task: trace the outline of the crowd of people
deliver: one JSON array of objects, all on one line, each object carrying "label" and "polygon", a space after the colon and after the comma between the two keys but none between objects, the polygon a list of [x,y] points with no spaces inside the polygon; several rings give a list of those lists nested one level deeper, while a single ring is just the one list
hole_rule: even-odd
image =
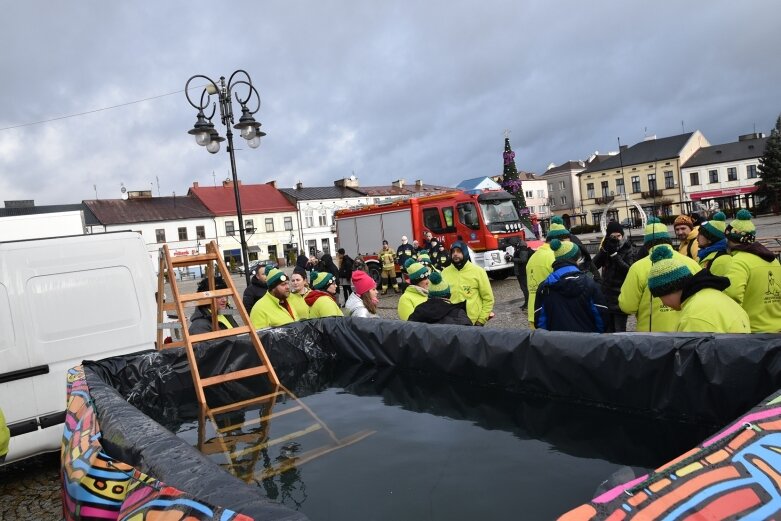
[{"label": "crowd of people", "polygon": [[[629,314],[637,318],[637,331],[726,333],[781,332],[781,266],[773,253],[756,241],[756,228],[748,211],[741,209],[729,224],[721,211],[702,223],[691,215],[679,215],[672,226],[680,244],[675,250],[667,226],[650,217],[643,233],[643,244],[638,247],[626,238],[622,225],[611,220],[594,258],[558,217],[553,217],[544,244],[532,252],[523,241],[506,254],[512,260],[531,328],[559,331],[610,333],[626,331]],[[396,310],[400,319],[419,322],[483,326],[493,317],[494,296],[486,271],[471,262],[469,247],[460,239],[447,247],[427,231],[421,242],[402,235],[400,244],[395,250],[384,240],[378,258],[382,270],[379,288],[361,255],[353,259],[341,248],[334,259],[328,254],[299,255],[291,277],[273,264],[257,270],[244,293],[243,304],[255,329],[280,326],[299,320],[327,317],[377,318],[379,298],[391,289],[400,294]],[[210,306],[201,306],[192,314],[190,332],[211,331]],[[217,323],[220,328],[236,327],[234,318],[220,313]],[[226,299],[217,299],[219,311],[227,305]],[[197,291],[206,291],[205,279]],[[401,267],[401,282],[397,274],[397,266]]]}]

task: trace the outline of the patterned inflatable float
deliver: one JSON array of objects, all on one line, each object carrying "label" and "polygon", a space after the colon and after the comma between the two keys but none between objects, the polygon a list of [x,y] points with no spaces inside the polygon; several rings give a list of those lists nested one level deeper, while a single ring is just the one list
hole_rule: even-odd
[{"label": "patterned inflatable float", "polygon": [[157,521],[190,520],[251,521],[250,517],[216,506],[207,504],[150,476],[144,474],[129,465],[113,459],[102,451],[96,413],[91,401],[83,369],[79,366],[70,370],[67,379],[68,404],[61,452],[63,504],[65,520],[121,520],[132,521],[153,520]]},{"label": "patterned inflatable float", "polygon": [[613,521],[628,519],[731,519],[745,517],[752,519],[777,519],[781,513],[781,391],[779,391],[731,425],[697,447],[649,474],[614,488],[560,517],[564,521],[603,519]]}]

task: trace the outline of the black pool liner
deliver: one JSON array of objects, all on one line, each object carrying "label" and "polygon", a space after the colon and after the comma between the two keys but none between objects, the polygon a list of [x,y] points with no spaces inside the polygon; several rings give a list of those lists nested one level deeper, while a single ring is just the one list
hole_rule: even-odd
[{"label": "black pool liner", "polygon": [[[315,371],[320,360],[334,359],[455,379],[464,383],[588,404],[648,417],[720,425],[726,423],[781,387],[780,335],[581,334],[443,326],[381,320],[330,318],[299,323],[259,333],[282,384],[295,389],[320,386]],[[110,455],[201,499],[261,519],[307,519],[304,515],[265,500],[259,491],[231,476],[142,412],[151,411],[165,423],[197,412],[189,365],[181,348],[83,363],[90,393],[98,411],[104,446]],[[249,340],[239,339],[196,346],[196,354],[203,377],[258,364],[257,357]],[[222,386],[206,395],[211,406],[236,400],[236,396],[256,394],[264,388],[264,378],[252,378]],[[308,373],[295,370],[304,364],[311,368]]]}]

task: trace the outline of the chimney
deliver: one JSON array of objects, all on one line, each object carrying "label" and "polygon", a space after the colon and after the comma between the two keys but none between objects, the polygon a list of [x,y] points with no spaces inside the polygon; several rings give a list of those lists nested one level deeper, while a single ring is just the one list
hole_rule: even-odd
[{"label": "chimney", "polygon": [[405,183],[405,179],[399,179],[392,182],[392,186],[396,188],[402,189],[403,188]]},{"label": "chimney", "polygon": [[128,191],[127,193],[128,199],[133,199],[152,198],[152,194],[151,190],[145,190],[141,191]]},{"label": "chimney", "polygon": [[275,189],[277,188],[277,181],[275,180],[273,180],[268,182],[265,184],[269,185]]},{"label": "chimney", "polygon": [[415,186],[418,190],[422,189],[423,185],[423,184],[422,180],[416,180],[415,182]]},{"label": "chimney", "polygon": [[199,187],[199,183],[197,182],[193,182],[193,188],[197,188]]},{"label": "chimney", "polygon": [[652,141],[657,139],[657,137],[654,133],[654,135],[650,135],[645,137],[643,141]]},{"label": "chimney", "polygon": [[[223,187],[229,188],[233,187],[233,183],[232,179],[228,178],[222,182]],[[242,185],[242,181],[238,180],[237,185],[240,186]]]},{"label": "chimney", "polygon": [[740,135],[738,139],[740,140],[738,141],[745,141],[764,138],[764,134],[755,132],[750,134]]},{"label": "chimney", "polygon": [[299,180],[296,184],[296,190],[300,190],[303,189],[303,183],[300,181]]},{"label": "chimney", "polygon": [[334,181],[334,185],[337,187],[350,188],[357,188],[359,185],[358,180],[353,174],[351,176]]},{"label": "chimney", "polygon": [[619,151],[624,151],[628,149],[628,145],[620,145],[619,149],[621,150]]}]

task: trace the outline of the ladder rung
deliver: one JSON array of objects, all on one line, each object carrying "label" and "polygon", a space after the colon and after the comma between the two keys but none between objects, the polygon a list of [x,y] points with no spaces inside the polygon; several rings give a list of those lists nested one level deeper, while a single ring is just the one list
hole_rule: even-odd
[{"label": "ladder rung", "polygon": [[216,254],[210,253],[204,254],[173,257],[170,258],[171,265],[179,267],[184,266],[188,266],[204,264],[209,263],[207,262],[217,260]]},{"label": "ladder rung", "polygon": [[209,300],[215,298],[232,296],[235,294],[228,288],[224,289],[219,289],[212,291],[207,291],[198,293],[184,294],[180,294],[179,299],[182,303],[205,299]]},{"label": "ladder rung", "polygon": [[[267,373],[269,369],[265,366],[257,366],[250,368],[241,370],[211,377],[201,379],[201,386],[206,387],[230,381],[249,377]],[[215,412],[213,408],[211,412]]]},{"label": "ladder rung", "polygon": [[226,329],[193,335],[189,336],[191,343],[194,343],[239,335],[249,333],[251,330],[249,326],[240,326],[232,328]]},{"label": "ladder rung", "polygon": [[185,347],[185,342],[181,341],[173,341],[175,342],[165,343],[161,346],[160,345],[160,349],[167,349],[172,348]]},{"label": "ladder rung", "polygon": [[[279,396],[284,395],[283,391],[278,392],[253,398],[209,409],[207,412],[214,416],[227,412],[246,407],[254,404],[267,402]],[[220,429],[217,429],[218,432],[228,432]],[[232,426],[231,430],[235,430],[236,426]],[[266,366],[258,366],[264,368]]]}]

